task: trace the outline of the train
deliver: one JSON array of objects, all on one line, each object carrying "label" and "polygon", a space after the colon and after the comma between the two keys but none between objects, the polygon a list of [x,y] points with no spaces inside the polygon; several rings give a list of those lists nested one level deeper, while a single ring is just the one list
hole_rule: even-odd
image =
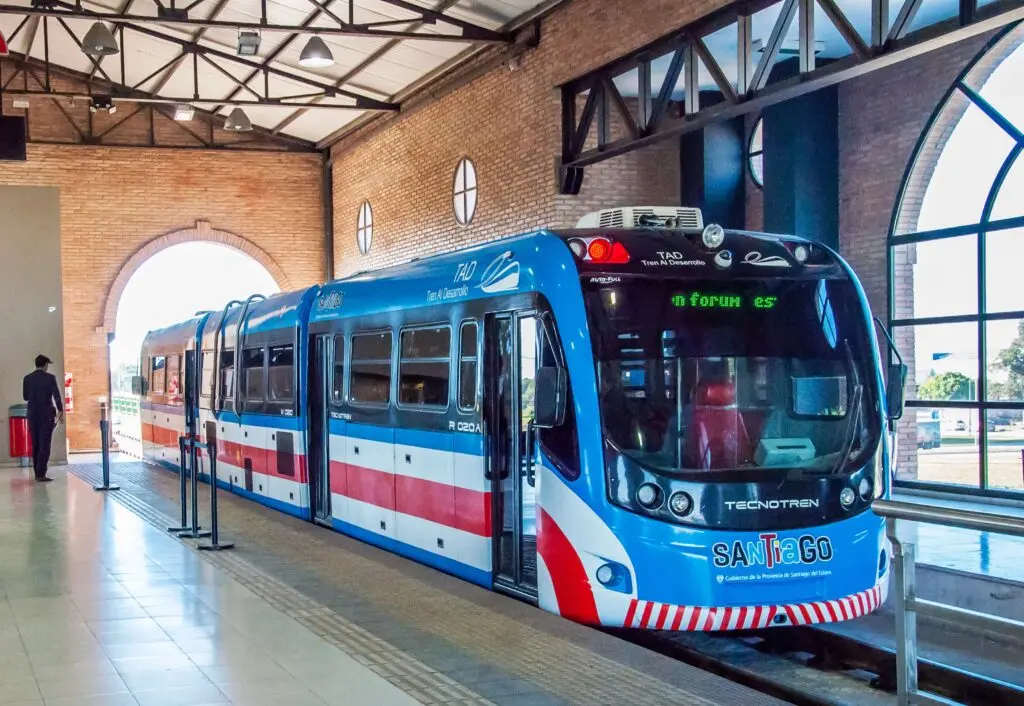
[{"label": "train", "polygon": [[[250,297],[145,336],[137,380],[145,458],[178,472],[179,436],[188,435],[216,448],[216,483],[231,493],[336,531],[584,624],[644,629],[722,631],[837,622],[869,614],[885,600],[891,556],[882,521],[871,509],[873,501],[890,495],[894,423],[902,409],[902,363],[883,362],[865,292],[851,268],[834,250],[814,240],[722,228],[693,207],[627,207],[589,213],[572,229],[535,231],[275,295]],[[200,476],[210,481],[205,457]]]}]

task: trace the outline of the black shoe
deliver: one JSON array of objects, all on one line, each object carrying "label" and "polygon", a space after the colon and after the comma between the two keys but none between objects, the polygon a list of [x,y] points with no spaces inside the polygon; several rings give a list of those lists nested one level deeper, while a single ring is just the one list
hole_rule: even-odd
[{"label": "black shoe", "polygon": [[53,479],[49,477],[43,477],[41,478],[35,478],[36,482],[51,482],[55,479]]}]

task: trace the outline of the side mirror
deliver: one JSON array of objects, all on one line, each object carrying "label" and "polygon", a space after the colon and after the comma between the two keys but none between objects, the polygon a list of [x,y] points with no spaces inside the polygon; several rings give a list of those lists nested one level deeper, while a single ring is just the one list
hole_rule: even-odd
[{"label": "side mirror", "polygon": [[900,363],[889,364],[886,389],[887,415],[890,420],[897,420],[902,417],[904,409],[905,383],[907,372],[907,365]]},{"label": "side mirror", "polygon": [[564,421],[567,386],[567,377],[564,369],[552,366],[537,368],[535,382],[534,426],[541,428],[551,428],[559,425]]},{"label": "side mirror", "polygon": [[142,396],[146,394],[146,378],[140,375],[132,376],[131,383],[132,394]]}]

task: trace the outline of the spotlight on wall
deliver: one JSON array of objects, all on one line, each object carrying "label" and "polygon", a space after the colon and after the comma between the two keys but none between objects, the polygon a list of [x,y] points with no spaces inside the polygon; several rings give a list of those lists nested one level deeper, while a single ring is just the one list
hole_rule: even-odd
[{"label": "spotlight on wall", "polygon": [[237,49],[237,54],[243,56],[255,56],[258,52],[260,44],[260,35],[257,31],[251,30],[244,30],[240,29],[238,34]]},{"label": "spotlight on wall", "polygon": [[176,104],[174,111],[174,120],[184,122],[190,121],[194,118],[195,108],[189,104]]},{"label": "spotlight on wall", "polygon": [[228,116],[224,125],[224,129],[228,131],[239,132],[246,132],[252,130],[252,125],[250,120],[241,107],[235,107]]},{"label": "spotlight on wall", "polygon": [[314,35],[307,42],[300,54],[299,63],[301,66],[313,68],[323,68],[334,64],[334,58],[332,53],[327,45],[321,37]]},{"label": "spotlight on wall", "polygon": [[94,95],[91,99],[89,109],[91,113],[96,113],[100,111],[105,111],[110,114],[115,114],[117,109],[110,96],[102,95]]},{"label": "spotlight on wall", "polygon": [[108,27],[101,22],[95,22],[90,28],[83,39],[81,47],[82,52],[89,56],[96,57],[113,55],[119,53],[119,48],[114,36]]},{"label": "spotlight on wall", "polygon": [[14,98],[12,102],[12,107],[18,109],[29,109],[30,103],[28,99],[24,98]]}]

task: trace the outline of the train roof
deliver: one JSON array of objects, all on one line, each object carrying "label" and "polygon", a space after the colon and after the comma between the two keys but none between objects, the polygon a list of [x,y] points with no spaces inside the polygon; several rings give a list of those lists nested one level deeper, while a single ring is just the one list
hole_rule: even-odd
[{"label": "train roof", "polygon": [[[318,285],[304,289],[278,293],[250,302],[246,314],[245,336],[284,331],[292,331],[303,319],[305,310],[318,290]],[[235,305],[228,310],[224,330],[224,344],[232,348],[236,339],[239,319],[242,313],[242,306]],[[222,311],[211,314],[208,322],[203,331],[203,348],[211,348],[215,334],[222,317]]]},{"label": "train roof", "polygon": [[173,351],[180,351],[185,348],[184,343],[194,338],[199,326],[206,314],[198,314],[188,320],[159,329],[152,330],[147,333],[142,344],[142,351],[161,353],[165,350]]},{"label": "train roof", "polygon": [[[734,230],[723,231],[722,245],[711,249],[702,244],[703,231],[692,229],[637,228],[588,228],[556,231],[543,229],[356,275],[328,283],[320,289],[310,315],[310,322],[476,299],[504,292],[537,290],[542,270],[555,277],[559,271],[570,272],[573,278],[590,273],[693,277],[719,279],[824,276],[844,276],[839,259],[828,247],[800,237]],[[630,255],[626,263],[613,265],[583,261],[572,254],[569,245],[574,239],[588,240],[600,237],[625,245]]]},{"label": "train roof", "polygon": [[[310,315],[310,323],[337,318],[370,314],[492,296],[498,292],[528,291],[536,278],[536,264],[543,259],[563,260],[567,266],[572,267],[572,255],[562,239],[550,231],[542,229],[526,233],[377,270],[359,273],[324,285],[317,296]],[[507,286],[514,280],[517,286]]]}]

